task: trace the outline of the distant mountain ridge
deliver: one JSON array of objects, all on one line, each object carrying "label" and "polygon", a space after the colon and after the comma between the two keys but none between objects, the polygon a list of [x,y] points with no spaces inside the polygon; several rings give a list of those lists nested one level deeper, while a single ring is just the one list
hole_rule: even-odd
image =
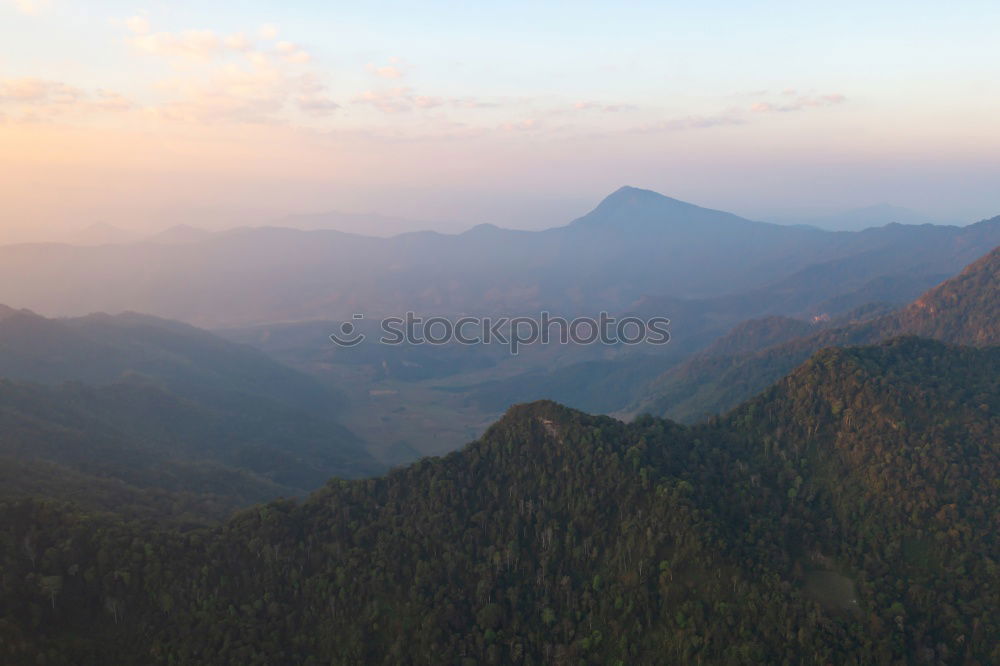
[{"label": "distant mountain ridge", "polygon": [[[723,412],[768,386],[822,347],[869,344],[900,335],[917,335],[956,344],[981,346],[1000,345],[1000,250],[999,246],[968,266],[957,276],[931,289],[913,303],[898,311],[865,321],[822,330],[791,338],[776,344],[730,350],[724,347],[710,348],[652,381],[646,389],[647,395],[632,409],[666,415],[687,422]],[[795,331],[803,330],[800,324],[795,324]]]},{"label": "distant mountain ridge", "polygon": [[890,226],[857,233],[834,233],[750,221],[728,213],[698,207],[645,190],[624,187],[603,200],[593,211],[565,226],[532,233],[482,226],[461,234],[411,233],[389,238],[374,238],[334,231],[305,231],[275,228],[248,228],[213,234],[198,243],[137,243],[126,246],[77,247],[42,244],[0,247],[0,301],[50,314],[73,315],[94,311],[139,310],[204,326],[230,327],[287,321],[348,318],[362,309],[370,316],[386,316],[408,311],[442,314],[525,314],[545,309],[566,314],[622,311],[645,297],[707,299],[779,289],[785,280],[801,285],[802,272],[845,273],[852,279],[846,284],[828,281],[823,298],[836,298],[857,290],[876,279],[909,274],[950,275],[1000,242],[1000,218],[964,227]]},{"label": "distant mountain ridge", "polygon": [[321,213],[297,214],[289,215],[272,222],[271,226],[285,227],[304,230],[333,230],[370,236],[389,237],[422,229],[437,228],[436,224],[416,221],[399,217],[369,213],[348,213],[337,211],[330,211]]},{"label": "distant mountain ridge", "polygon": [[[998,288],[996,275],[985,269],[994,261],[995,251],[968,267],[956,278],[946,282],[929,275],[877,279],[836,299],[824,301],[824,273],[830,281],[851,284],[851,266],[823,266],[757,292],[702,301],[653,300],[636,305],[634,309],[648,317],[663,311],[671,314],[673,338],[668,349],[652,356],[645,348],[614,359],[589,360],[469,386],[469,398],[485,409],[499,411],[512,402],[550,398],[589,412],[627,415],[648,411],[691,423],[729,408],[762,390],[812,353],[826,345],[869,344],[895,335],[912,334],[963,344],[993,344],[998,305],[985,302]],[[936,284],[927,293],[943,317],[918,321],[922,309],[915,304],[896,314],[896,304],[872,302],[917,291],[914,297]],[[948,292],[950,301],[983,299],[957,305],[935,294]],[[797,315],[766,314],[783,308]],[[756,310],[766,316],[749,319],[742,318]]]},{"label": "distant mountain ridge", "polygon": [[206,241],[218,232],[214,232],[194,227],[184,224],[180,224],[171,227],[153,235],[145,238],[142,242],[151,243],[180,244],[186,244]]},{"label": "distant mountain ridge", "polygon": [[896,206],[886,203],[882,203],[818,216],[781,216],[779,221],[783,223],[795,222],[833,231],[859,231],[864,229],[883,226],[893,223],[913,225],[930,224],[942,224],[942,222],[904,207]]}]

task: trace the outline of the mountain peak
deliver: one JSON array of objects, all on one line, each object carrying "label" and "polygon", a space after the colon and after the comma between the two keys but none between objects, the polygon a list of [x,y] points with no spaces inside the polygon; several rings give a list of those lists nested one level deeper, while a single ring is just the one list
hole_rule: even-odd
[{"label": "mountain peak", "polygon": [[598,209],[604,206],[614,206],[644,204],[655,202],[670,202],[687,206],[693,205],[666,196],[655,191],[626,185],[619,188],[603,199],[601,203],[598,205]]},{"label": "mountain peak", "polygon": [[464,231],[461,235],[476,234],[492,233],[503,230],[498,226],[491,223],[480,223]]},{"label": "mountain peak", "polygon": [[535,401],[511,405],[499,420],[494,424],[493,428],[506,428],[521,431],[534,425],[543,428],[551,434],[554,428],[560,430],[584,423],[608,420],[608,417],[594,416],[566,406],[549,399],[542,399]]},{"label": "mountain peak", "polygon": [[703,226],[716,228],[725,227],[730,228],[758,224],[729,213],[705,208],[660,194],[654,191],[625,185],[607,196],[594,210],[573,222],[570,226],[597,228],[621,228],[625,226],[634,227],[676,228]]}]

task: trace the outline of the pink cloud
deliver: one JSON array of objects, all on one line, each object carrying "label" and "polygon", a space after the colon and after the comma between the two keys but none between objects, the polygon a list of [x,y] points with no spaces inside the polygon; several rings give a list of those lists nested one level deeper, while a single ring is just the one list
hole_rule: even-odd
[{"label": "pink cloud", "polygon": [[416,94],[412,88],[403,86],[379,90],[368,90],[355,97],[352,101],[357,104],[368,104],[387,114],[413,111],[417,109],[429,109],[447,106],[465,109],[492,108],[498,105],[469,98],[448,98]]},{"label": "pink cloud", "polygon": [[631,110],[634,110],[638,107],[628,104],[606,104],[582,101],[574,103],[573,108],[579,111],[584,111],[595,110],[607,113],[614,113]]},{"label": "pink cloud", "polygon": [[39,121],[72,114],[92,114],[98,112],[112,112],[129,110],[134,107],[132,102],[120,94],[100,89],[92,93],[62,82],[33,78],[0,79],[0,104],[14,111],[23,119]]},{"label": "pink cloud", "polygon": [[213,30],[186,30],[178,33],[161,32],[157,33],[138,33],[129,39],[129,43],[138,50],[148,54],[169,57],[203,61],[208,60],[217,55],[225,48],[225,42]]},{"label": "pink cloud", "polygon": [[11,2],[17,11],[29,15],[36,15],[48,9],[50,5],[50,0],[11,0]]},{"label": "pink cloud", "polygon": [[743,125],[746,121],[741,115],[738,109],[731,109],[714,115],[691,115],[672,118],[641,126],[633,130],[633,132],[642,133],[673,132],[678,131],[707,129],[721,127]]},{"label": "pink cloud", "polygon": [[533,117],[516,122],[510,123],[505,123],[500,126],[500,129],[507,131],[528,131],[538,129],[540,125],[539,121]]},{"label": "pink cloud", "polygon": [[302,94],[297,97],[297,102],[299,109],[308,114],[315,116],[325,116],[329,115],[341,107],[340,105],[327,96],[318,94]]},{"label": "pink cloud", "polygon": [[307,52],[294,43],[286,41],[280,41],[275,46],[275,50],[284,61],[293,64],[300,64],[308,62],[311,58]]},{"label": "pink cloud", "polygon": [[414,97],[410,88],[404,86],[380,91],[368,90],[356,97],[353,102],[363,104],[370,104],[384,113],[393,113],[410,111],[414,106]]},{"label": "pink cloud", "polygon": [[369,73],[377,77],[385,79],[401,79],[405,74],[405,67],[401,58],[395,57],[390,57],[387,65],[378,65],[374,63],[368,63],[365,68]]},{"label": "pink cloud", "polygon": [[150,23],[145,17],[139,16],[134,16],[124,21],[125,25],[134,35],[143,35],[150,32]]},{"label": "pink cloud", "polygon": [[236,51],[245,52],[251,51],[253,48],[253,43],[244,33],[235,33],[224,38],[223,43],[226,48]]},{"label": "pink cloud", "polygon": [[[842,94],[837,93],[813,96],[807,95],[798,96],[795,100],[778,103],[768,102],[756,102],[750,106],[750,111],[754,113],[782,113],[799,111],[809,108],[816,108],[833,106],[843,104],[848,99]],[[794,90],[783,91],[782,95],[795,94]]]},{"label": "pink cloud", "polygon": [[51,81],[35,78],[18,78],[12,79],[0,80],[0,102],[40,102],[56,104],[72,103],[84,96],[83,91],[61,82]]}]

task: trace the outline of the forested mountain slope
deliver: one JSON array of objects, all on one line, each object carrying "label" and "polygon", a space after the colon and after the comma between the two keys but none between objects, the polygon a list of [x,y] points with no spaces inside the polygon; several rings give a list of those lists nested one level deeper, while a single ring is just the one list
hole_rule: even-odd
[{"label": "forested mountain slope", "polygon": [[[51,320],[29,312],[0,306],[0,453],[7,482],[0,486],[0,497],[28,494],[59,498],[73,497],[92,509],[131,507],[141,514],[177,504],[168,512],[185,516],[198,505],[208,508],[204,516],[221,517],[241,506],[282,496],[305,494],[321,486],[332,475],[351,479],[383,472],[386,468],[374,460],[358,437],[335,420],[341,399],[313,378],[271,360],[261,352],[180,323],[135,314],[86,316],[78,319]],[[184,493],[170,500],[164,493]]]},{"label": "forested mountain slope", "polygon": [[583,414],[546,402],[515,407],[479,441],[442,459],[428,459],[379,479],[333,482],[302,504],[284,501],[248,510],[216,529],[186,532],[90,517],[63,506],[28,500],[0,505],[0,558],[4,573],[0,648],[7,663],[104,663],[384,663],[388,664],[937,663],[987,664],[997,662],[997,524],[1000,423],[1000,352],[905,338],[874,347],[823,351],[765,394],[726,416],[693,429],[647,417],[630,424]]},{"label": "forested mountain slope", "polygon": [[77,318],[49,319],[29,311],[0,306],[0,377],[54,384],[69,381],[99,384],[121,381],[154,384],[174,393],[203,402],[228,402],[234,396],[256,396],[304,409],[330,413],[338,408],[340,398],[313,378],[278,363],[256,349],[229,341],[206,331],[182,323],[134,313],[116,315],[94,314]]},{"label": "forested mountain slope", "polygon": [[981,346],[1000,344],[1000,255],[1000,246],[966,268],[961,274],[932,289],[903,310],[887,318],[886,328],[895,333],[899,332],[937,339],[950,343]]},{"label": "forested mountain slope", "polygon": [[[134,487],[230,495],[242,505],[283,495],[302,494],[321,486],[332,473],[349,478],[377,473],[383,469],[369,459],[360,441],[348,430],[304,412],[295,412],[262,400],[248,400],[226,411],[206,407],[153,387],[118,383],[97,387],[74,383],[52,387],[0,380],[0,456],[26,464],[41,460],[99,478],[115,478]],[[242,483],[234,485],[226,479],[242,479]]]},{"label": "forested mountain slope", "polygon": [[[1000,247],[968,266],[957,276],[928,291],[920,298],[901,310],[873,319],[818,331],[763,348],[750,346],[743,351],[732,345],[734,352],[718,345],[669,370],[649,384],[646,395],[633,409],[691,422],[725,411],[770,385],[822,347],[869,344],[900,335],[918,335],[953,343],[983,346],[1000,344],[1000,258]],[[748,324],[727,339],[732,339],[746,329]],[[789,329],[800,330],[802,324],[796,324]]]}]

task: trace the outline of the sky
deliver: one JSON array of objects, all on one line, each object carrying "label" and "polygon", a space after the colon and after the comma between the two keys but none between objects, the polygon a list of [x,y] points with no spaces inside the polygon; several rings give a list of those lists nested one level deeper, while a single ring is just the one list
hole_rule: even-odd
[{"label": "sky", "polygon": [[1000,214],[1000,8],[996,0],[841,2],[786,1],[508,2],[280,2],[276,0],[123,2],[116,0],[0,0],[0,242],[56,237],[102,222],[145,233],[177,224],[222,228],[329,210],[375,213],[412,219],[414,226],[454,231],[485,222],[516,228],[543,228],[568,222],[626,183],[757,219],[797,219],[886,202],[947,222],[966,223]]}]

